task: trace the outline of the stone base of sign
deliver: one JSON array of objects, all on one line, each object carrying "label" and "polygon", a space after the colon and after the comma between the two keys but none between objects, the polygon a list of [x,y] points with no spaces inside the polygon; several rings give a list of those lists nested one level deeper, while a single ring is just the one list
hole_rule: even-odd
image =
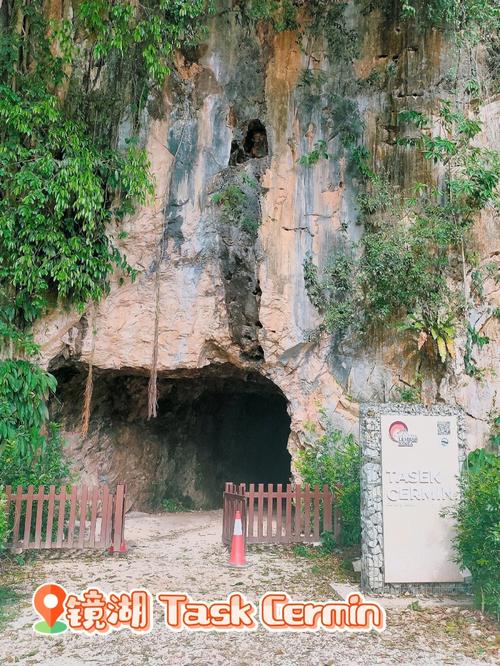
[{"label": "stone base of sign", "polygon": [[[456,583],[418,583],[406,584],[384,583],[382,591],[377,591],[376,594],[411,595],[429,595],[444,596],[468,593],[472,591],[471,585],[465,582],[463,583],[458,582]],[[368,591],[363,587],[363,591]]]},{"label": "stone base of sign", "polygon": [[380,416],[386,414],[449,416],[458,416],[458,440],[461,463],[466,456],[465,424],[463,414],[460,409],[444,404],[439,404],[429,407],[421,405],[405,403],[387,403],[385,404],[363,404],[360,409],[360,441],[362,449],[361,480],[361,530],[362,534],[361,555],[361,588],[368,593],[383,594],[424,593],[446,594],[466,591],[468,586],[464,583],[385,583],[384,575],[383,511],[382,510],[382,468],[381,455],[382,437]]}]

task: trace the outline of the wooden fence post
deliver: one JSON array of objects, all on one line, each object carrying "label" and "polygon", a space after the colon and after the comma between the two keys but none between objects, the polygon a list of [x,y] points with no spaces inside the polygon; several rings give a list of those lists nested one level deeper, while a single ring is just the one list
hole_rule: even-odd
[{"label": "wooden fence post", "polygon": [[116,553],[123,552],[122,545],[124,549],[125,545],[123,539],[124,531],[124,527],[123,523],[124,519],[124,510],[125,486],[121,484],[116,487],[114,522],[114,527],[113,552]]},{"label": "wooden fence post", "polygon": [[328,532],[332,532],[332,505],[333,497],[329,487],[326,483],[323,487],[323,531]]},{"label": "wooden fence post", "polygon": [[39,486],[38,491],[35,496],[35,498],[37,501],[36,520],[35,527],[35,532],[34,549],[40,549],[41,545],[42,528],[43,510],[44,501],[45,497],[44,490],[44,486]]},{"label": "wooden fence post", "polygon": [[29,549],[30,543],[31,532],[32,512],[33,501],[34,489],[33,485],[29,485],[27,491],[26,508],[25,523],[23,539],[23,549]]},{"label": "wooden fence post", "polygon": [[64,539],[65,512],[66,506],[66,487],[64,486],[60,488],[59,498],[59,502],[58,523],[56,541],[56,548],[62,548]]},{"label": "wooden fence post", "polygon": [[46,548],[50,548],[52,543],[52,531],[54,514],[55,496],[55,486],[51,484],[49,488],[48,501],[48,511],[46,527],[45,543],[44,546]]}]

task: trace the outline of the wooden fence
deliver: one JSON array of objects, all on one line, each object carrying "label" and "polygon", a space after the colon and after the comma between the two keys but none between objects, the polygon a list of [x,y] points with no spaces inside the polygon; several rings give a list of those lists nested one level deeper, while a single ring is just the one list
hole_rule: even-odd
[{"label": "wooden fence", "polygon": [[92,487],[82,486],[62,487],[57,494],[55,486],[50,485],[47,492],[44,486],[40,486],[35,493],[34,486],[28,486],[26,493],[20,485],[14,494],[10,485],[6,487],[6,507],[9,524],[13,526],[8,547],[12,549],[103,549],[110,548],[115,552],[124,552],[125,485],[117,485],[114,495],[107,485]]},{"label": "wooden fence", "polygon": [[317,485],[311,488],[309,484],[302,485],[282,484],[248,484],[235,484],[229,482],[225,484],[223,523],[223,543],[230,543],[233,527],[229,522],[234,515],[236,501],[245,508],[244,534],[248,543],[304,543],[320,542],[321,532],[333,532],[335,539],[339,541],[341,536],[340,523],[340,512],[333,502],[333,495],[326,484],[321,490]]},{"label": "wooden fence", "polygon": [[[235,515],[237,510],[240,511],[242,518],[242,525],[246,526],[246,505],[247,503],[245,495],[238,492],[225,491],[224,494],[223,515],[222,538],[223,543],[228,546],[231,544],[234,526]],[[244,536],[246,536],[245,528],[243,531]]]}]

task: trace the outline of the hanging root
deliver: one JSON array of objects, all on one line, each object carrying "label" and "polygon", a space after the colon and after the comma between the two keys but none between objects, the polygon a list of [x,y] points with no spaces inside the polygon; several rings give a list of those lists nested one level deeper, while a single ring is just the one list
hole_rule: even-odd
[{"label": "hanging root", "polygon": [[[158,398],[157,381],[158,347],[160,306],[160,275],[162,262],[166,254],[166,246],[165,229],[162,229],[162,233],[159,244],[156,264],[155,287],[155,317],[152,356],[148,389],[148,420],[157,417]],[[173,158],[172,169],[182,144],[187,123],[187,120],[183,125],[180,140]],[[166,187],[163,196],[163,207],[162,212],[164,217],[167,203],[168,187]]]},{"label": "hanging root", "polygon": [[148,420],[157,416],[158,397],[157,396],[157,375],[158,353],[159,324],[160,304],[160,274],[162,254],[160,250],[158,257],[155,280],[155,319],[153,341],[152,359],[151,364],[148,388]]},{"label": "hanging root", "polygon": [[82,419],[81,432],[83,437],[86,437],[88,433],[91,410],[91,405],[93,390],[93,365],[95,346],[95,337],[96,333],[95,324],[96,316],[94,302],[91,306],[92,345],[85,388],[82,415]]},{"label": "hanging root", "polygon": [[81,431],[83,437],[86,437],[88,433],[91,409],[91,404],[93,389],[93,366],[91,362],[89,364],[87,377],[84,396],[84,402],[82,414],[82,424]]}]

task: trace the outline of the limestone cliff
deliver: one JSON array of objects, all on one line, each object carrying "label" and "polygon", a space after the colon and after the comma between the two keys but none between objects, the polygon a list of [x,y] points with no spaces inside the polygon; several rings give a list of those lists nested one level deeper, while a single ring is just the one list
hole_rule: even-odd
[{"label": "limestone cliff", "polygon": [[[243,392],[247,397],[238,410],[251,410],[253,419],[283,397],[290,420],[288,446],[291,456],[304,441],[309,422],[316,423],[323,407],[337,426],[347,431],[356,430],[359,401],[386,401],[401,381],[411,382],[417,360],[407,336],[375,337],[368,342],[309,335],[321,321],[305,290],[303,263],[309,254],[321,265],[344,232],[355,242],[362,233],[356,205],[360,184],[341,151],[307,168],[298,158],[312,149],[324,132],[324,108],[306,103],[300,83],[304,67],[322,71],[335,94],[355,102],[363,125],[363,140],[379,165],[402,187],[418,178],[429,178],[430,165],[395,143],[396,113],[411,104],[432,112],[439,97],[444,96],[454,53],[436,30],[418,31],[376,9],[362,13],[356,3],[348,5],[345,25],[359,36],[360,52],[352,63],[319,49],[312,56],[301,49],[297,31],[275,32],[266,24],[246,22],[236,3],[223,3],[211,20],[206,41],[194,54],[177,56],[177,68],[164,86],[161,107],[143,118],[143,139],[147,147],[156,183],[155,199],[123,225],[128,237],[116,241],[139,276],[133,283],[114,280],[110,294],[100,303],[95,314],[56,311],[37,328],[44,364],[58,374],[63,405],[58,407],[63,417],[76,467],[87,480],[127,480],[135,506],[153,505],[162,495],[142,489],[152,475],[158,485],[168,477],[172,494],[186,495],[201,504],[219,490],[203,490],[187,469],[197,467],[198,472],[210,463],[196,452],[193,442],[204,434],[175,434],[186,415],[181,409],[186,391],[188,401],[210,384],[211,395]],[[477,363],[487,371],[482,381],[466,376],[460,354],[443,369],[429,369],[422,384],[425,402],[444,401],[464,407],[471,443],[481,444],[485,439],[498,390],[494,341],[476,353]],[[147,379],[157,341],[160,421],[171,439],[168,454],[161,454],[161,428],[146,420]],[[81,443],[78,427],[87,364],[93,364],[95,390],[89,436]],[[494,217],[486,212],[475,226],[482,262],[499,255]],[[498,144],[498,100],[490,97],[482,108],[485,145]],[[223,194],[233,184],[245,193],[243,223],[226,215]],[[485,334],[495,341],[495,319],[480,311]],[[485,286],[490,303],[499,295],[491,280]],[[265,400],[252,408],[249,395],[263,395]],[[282,422],[278,429],[286,439],[287,424]],[[188,412],[190,420],[201,418],[196,410]],[[223,474],[239,474],[228,466]],[[126,137],[126,122],[119,131]],[[215,411],[216,401],[205,407]]]}]

